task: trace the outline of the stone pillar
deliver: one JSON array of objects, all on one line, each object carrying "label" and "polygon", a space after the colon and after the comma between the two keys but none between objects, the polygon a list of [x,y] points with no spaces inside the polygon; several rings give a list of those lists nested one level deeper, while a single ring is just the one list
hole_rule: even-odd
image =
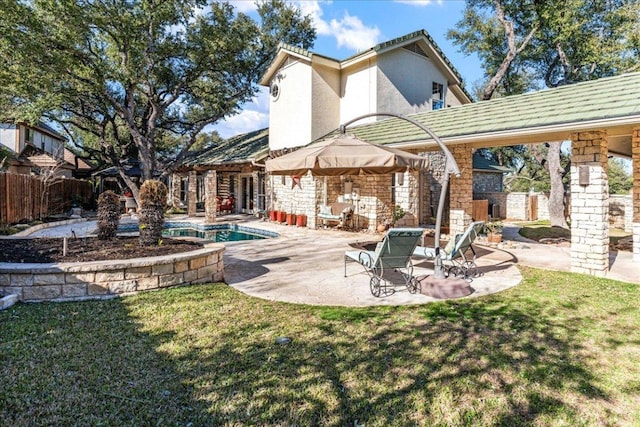
[{"label": "stone pillar", "polygon": [[217,205],[217,174],[215,170],[209,170],[205,175],[205,223],[215,223],[216,219]]},{"label": "stone pillar", "polygon": [[640,262],[640,127],[633,128],[632,137],[632,172],[633,177],[632,198],[633,215],[632,218],[633,245],[633,260],[636,262]]},{"label": "stone pillar", "polygon": [[608,221],[609,211],[608,177],[608,137],[606,131],[572,132],[571,187],[571,271],[599,276],[605,275],[609,268],[609,225]]},{"label": "stone pillar", "polygon": [[472,221],[473,203],[473,188],[472,155],[472,147],[468,144],[462,144],[449,147],[457,163],[461,173],[457,179],[454,175],[450,175],[450,198],[449,202],[450,206],[450,215],[449,220],[451,237],[463,233]]},{"label": "stone pillar", "polygon": [[191,216],[196,216],[196,203],[197,181],[197,171],[190,171],[188,177],[188,194],[187,198],[188,202],[188,216],[193,217]]},{"label": "stone pillar", "polygon": [[170,192],[171,194],[171,202],[172,206],[178,208],[181,206],[180,199],[180,195],[181,175],[175,173],[172,175]]}]

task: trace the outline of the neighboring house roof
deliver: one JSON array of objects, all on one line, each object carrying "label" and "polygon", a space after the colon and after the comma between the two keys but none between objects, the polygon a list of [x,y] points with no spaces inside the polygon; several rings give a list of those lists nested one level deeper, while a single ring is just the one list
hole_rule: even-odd
[{"label": "neighboring house roof", "polygon": [[88,163],[83,159],[67,148],[64,148],[64,157],[65,161],[76,166],[76,170],[83,171],[88,171],[93,169],[94,167]]},{"label": "neighboring house roof", "polygon": [[472,167],[474,171],[478,171],[494,173],[499,173],[501,174],[510,172],[510,169],[504,166],[499,165],[496,161],[487,158],[483,156],[478,152],[474,152],[472,159]]},{"label": "neighboring house roof", "polygon": [[30,144],[25,147],[21,154],[21,155],[30,160],[35,166],[43,168],[56,168],[74,170],[75,166],[67,161],[59,159],[44,151]]},{"label": "neighboring house roof", "polygon": [[23,122],[17,122],[13,119],[0,119],[0,122],[4,123],[19,124],[41,131],[48,134],[56,139],[62,141],[66,141],[66,137],[62,135],[55,130],[50,126],[40,121],[33,125]]},{"label": "neighboring house roof", "polygon": [[[475,146],[512,145],[528,142],[559,141],[571,139],[571,132],[607,128],[609,133],[609,150],[614,153],[630,157],[631,149],[629,142],[630,128],[640,125],[640,72],[574,84],[518,95],[414,114],[409,117],[428,127],[447,144],[471,143]],[[422,149],[437,148],[436,144],[423,130],[404,120],[394,118],[357,126],[349,126],[347,132],[368,141],[410,149]]]},{"label": "neighboring house roof", "polygon": [[324,55],[318,54],[302,48],[282,43],[280,44],[276,57],[259,83],[263,85],[268,85],[272,77],[277,71],[284,60],[289,56],[304,58],[311,61],[316,61],[333,68],[340,69],[368,59],[372,55],[378,55],[387,51],[405,46],[420,40],[426,41],[427,55],[431,58],[435,57],[439,60],[433,62],[437,64],[441,64],[444,69],[445,73],[450,78],[449,85],[453,88],[459,88],[462,96],[467,98],[468,103],[472,101],[472,97],[466,90],[463,85],[463,80],[460,74],[444,54],[435,41],[426,30],[419,30],[397,38],[378,44],[371,48],[342,60],[338,60]]},{"label": "neighboring house roof", "polygon": [[269,128],[259,130],[235,136],[221,142],[195,159],[185,164],[185,166],[208,166],[254,162],[262,160],[269,154]]}]

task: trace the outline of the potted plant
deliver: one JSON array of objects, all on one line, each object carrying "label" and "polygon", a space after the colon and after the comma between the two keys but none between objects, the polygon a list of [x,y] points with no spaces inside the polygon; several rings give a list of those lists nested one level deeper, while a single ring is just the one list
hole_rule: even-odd
[{"label": "potted plant", "polygon": [[485,228],[487,235],[488,241],[492,243],[498,243],[502,242],[502,238],[503,226],[502,222],[498,221],[492,221],[494,222],[489,222],[485,224]]}]

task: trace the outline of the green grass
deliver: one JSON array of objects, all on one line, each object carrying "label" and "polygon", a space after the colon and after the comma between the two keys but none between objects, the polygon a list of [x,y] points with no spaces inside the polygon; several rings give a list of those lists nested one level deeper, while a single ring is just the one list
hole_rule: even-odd
[{"label": "green grass", "polygon": [[[482,298],[407,307],[354,308],[305,306],[271,302],[248,297],[223,284],[176,288],[113,300],[76,303],[19,304],[0,313],[0,425],[132,425],[233,426],[256,425],[391,426],[395,425],[546,426],[640,425],[640,330],[639,286],[574,274],[523,269],[524,283],[506,292]],[[291,337],[291,344],[276,344],[276,337]]]},{"label": "green grass", "polygon": [[[551,227],[549,221],[543,220],[539,220],[541,221],[517,223],[521,228],[519,231],[520,235],[529,239],[537,241],[544,238],[561,238],[571,239],[571,231],[569,230],[558,227]],[[610,243],[614,244],[621,239],[631,236],[631,233],[615,228],[610,228],[609,233]]]},{"label": "green grass", "polygon": [[540,220],[541,221],[527,222],[517,224],[522,227],[519,231],[520,235],[529,239],[537,241],[544,238],[562,238],[571,239],[571,230],[558,227],[552,227],[549,222]]}]

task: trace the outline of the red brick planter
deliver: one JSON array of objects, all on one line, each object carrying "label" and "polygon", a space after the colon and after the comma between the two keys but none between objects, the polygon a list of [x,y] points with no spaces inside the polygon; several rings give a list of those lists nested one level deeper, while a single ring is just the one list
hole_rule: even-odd
[{"label": "red brick planter", "polygon": [[277,217],[278,211],[276,211],[272,210],[271,212],[270,210],[270,220],[274,222],[277,221]]},{"label": "red brick planter", "polygon": [[296,223],[296,215],[294,214],[287,214],[286,219],[287,224],[290,225],[295,225]]},{"label": "red brick planter", "polygon": [[286,221],[286,212],[282,211],[278,211],[277,214],[277,222],[281,222],[282,223]]}]

